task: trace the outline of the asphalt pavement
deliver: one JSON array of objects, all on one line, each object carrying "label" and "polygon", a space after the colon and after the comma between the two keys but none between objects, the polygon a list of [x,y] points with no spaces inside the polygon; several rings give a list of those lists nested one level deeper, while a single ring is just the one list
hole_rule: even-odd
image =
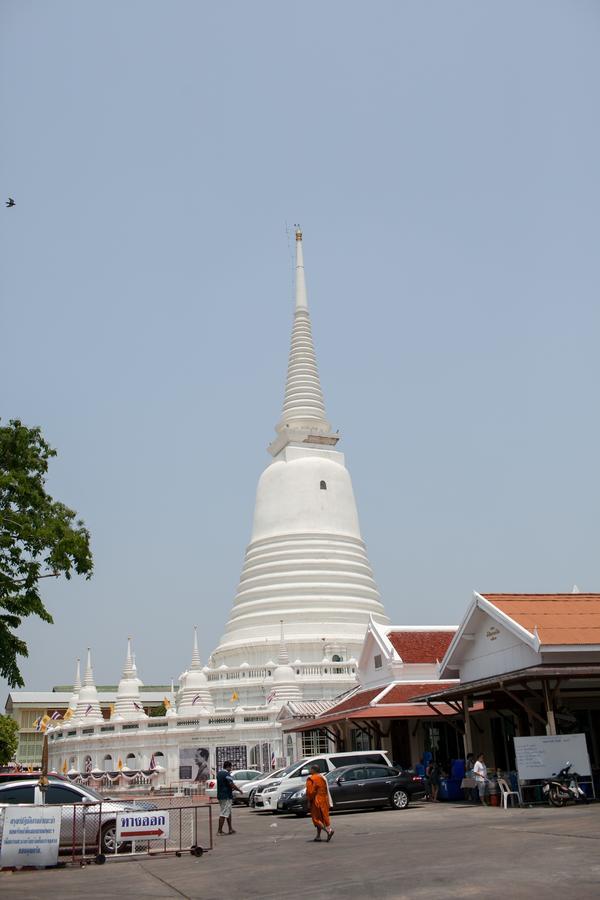
[{"label": "asphalt pavement", "polygon": [[243,900],[249,898],[297,900],[308,896],[322,900],[375,897],[381,900],[484,897],[517,900],[521,898],[593,898],[600,896],[600,804],[562,809],[541,808],[508,810],[452,804],[415,803],[405,810],[363,811],[332,816],[335,835],[330,843],[313,843],[314,831],[310,820],[234,809],[235,836],[215,837],[215,849],[199,858],[184,856],[138,860],[121,858],[103,864],[32,872],[0,873],[0,895],[4,899],[87,898],[201,898],[207,900]]}]

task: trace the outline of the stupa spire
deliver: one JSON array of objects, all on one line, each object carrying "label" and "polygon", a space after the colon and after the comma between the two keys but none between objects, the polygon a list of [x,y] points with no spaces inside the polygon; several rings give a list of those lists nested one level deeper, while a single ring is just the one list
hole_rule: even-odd
[{"label": "stupa spire", "polygon": [[81,685],[80,662],[80,658],[76,658],[76,673],[73,690],[78,694],[81,689]]},{"label": "stupa spire", "polygon": [[282,416],[277,428],[278,432],[290,429],[327,434],[332,430],[327,419],[314,348],[307,298],[304,264],[302,232],[299,226],[296,226],[296,251],[295,280],[296,290],[294,319]]},{"label": "stupa spire", "polygon": [[195,671],[199,671],[201,668],[201,663],[198,645],[197,626],[194,626],[194,635],[193,646],[192,659],[190,667],[190,670]]},{"label": "stupa spire", "polygon": [[83,686],[94,686],[93,671],[91,661],[91,649],[87,647],[87,654],[86,667],[84,675]]},{"label": "stupa spire", "polygon": [[131,646],[131,637],[128,637],[127,644],[127,653],[123,673],[123,678],[135,678],[135,670],[132,653]]},{"label": "stupa spire", "polygon": [[278,655],[277,659],[278,665],[282,665],[289,666],[289,655],[287,647],[284,636],[284,630],[283,619],[280,622],[280,643]]}]

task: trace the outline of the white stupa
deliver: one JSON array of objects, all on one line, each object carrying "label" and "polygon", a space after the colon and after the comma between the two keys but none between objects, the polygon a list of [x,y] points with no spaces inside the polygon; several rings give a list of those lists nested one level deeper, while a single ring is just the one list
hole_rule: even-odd
[{"label": "white stupa", "polygon": [[121,679],[119,683],[115,703],[115,712],[113,717],[115,720],[136,721],[147,719],[140,696],[140,686],[142,682],[138,677],[131,646],[131,640],[129,636],[127,644],[127,654]]},{"label": "white stupa", "polygon": [[215,707],[208,686],[207,679],[202,667],[199,653],[197,635],[197,627],[194,627],[194,639],[191,666],[180,676],[180,689],[178,693],[177,708],[177,713],[198,714],[213,712]]},{"label": "white stupa", "polygon": [[87,660],[83,683],[79,693],[76,708],[72,720],[73,724],[79,724],[89,726],[100,724],[104,721],[100,706],[98,694],[93,678],[93,672],[91,662],[91,652],[89,647],[87,653]]},{"label": "white stupa", "polygon": [[276,653],[281,619],[285,621],[287,645],[292,658],[305,662],[322,661],[324,648],[340,661],[359,656],[370,615],[378,623],[388,624],[361,535],[351,480],[342,454],[335,447],[339,439],[327,420],[313,344],[304,273],[302,232],[296,229],[296,304],[282,417],[276,428],[277,436],[268,449],[273,458],[258,482],[253,528],[233,609],[220,644],[211,657],[214,666],[238,666],[245,661],[252,665],[265,665]]}]

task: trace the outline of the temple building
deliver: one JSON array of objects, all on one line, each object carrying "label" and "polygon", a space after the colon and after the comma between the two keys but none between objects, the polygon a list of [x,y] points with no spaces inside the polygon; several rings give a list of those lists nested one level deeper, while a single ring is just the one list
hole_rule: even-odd
[{"label": "temple building", "polygon": [[[198,779],[204,769],[201,759],[213,770],[229,757],[236,767],[252,766],[267,769],[287,759],[278,714],[284,703],[311,701],[326,705],[356,686],[357,662],[369,622],[385,628],[389,623],[380,599],[361,533],[351,479],[338,445],[340,436],[327,419],[313,342],[305,279],[302,232],[296,229],[295,308],[283,409],[269,451],[271,458],[258,483],[252,532],[231,614],[221,640],[205,665],[201,663],[196,632],[193,637],[191,662],[180,678],[177,688],[164,697],[166,715],[148,717],[140,700],[140,682],[129,642],[123,672],[109,720],[103,717],[94,683],[89,653],[82,685],[75,683],[67,717],[48,724],[50,765],[57,771],[88,773],[151,770],[158,760],[163,782]],[[304,747],[310,749],[310,735],[304,737]]]}]

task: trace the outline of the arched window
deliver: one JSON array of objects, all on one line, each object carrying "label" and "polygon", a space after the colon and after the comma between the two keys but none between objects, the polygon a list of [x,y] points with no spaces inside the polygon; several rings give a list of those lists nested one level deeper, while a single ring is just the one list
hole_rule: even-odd
[{"label": "arched window", "polygon": [[126,755],[126,766],[134,771],[137,767],[137,763],[136,756],[133,752]]},{"label": "arched window", "polygon": [[165,759],[164,755],[162,751],[158,751],[153,754],[155,766],[160,766],[165,769]]},{"label": "arched window", "polygon": [[332,656],[332,662],[340,662],[342,661],[342,657],[340,655],[336,654]]},{"label": "arched window", "polygon": [[113,760],[111,754],[106,754],[103,761],[104,765],[103,764],[104,771],[113,771]]},{"label": "arched window", "polygon": [[327,486],[326,481],[322,480],[320,482],[320,489],[323,490],[327,490]]}]

